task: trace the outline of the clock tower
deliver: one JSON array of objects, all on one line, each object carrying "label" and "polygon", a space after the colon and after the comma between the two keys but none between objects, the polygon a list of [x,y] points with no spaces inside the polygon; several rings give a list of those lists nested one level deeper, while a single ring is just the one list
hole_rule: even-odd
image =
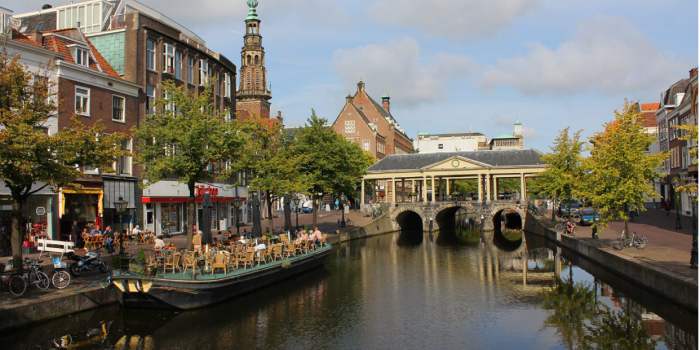
[{"label": "clock tower", "polygon": [[270,106],[271,92],[268,88],[266,75],[265,60],[265,53],[262,43],[262,37],[260,33],[260,26],[261,22],[256,12],[258,4],[258,0],[247,0],[247,4],[249,9],[245,22],[246,31],[244,38],[244,45],[241,51],[240,79],[239,86],[236,97],[237,101],[237,117],[242,118],[251,117],[266,118],[270,118]]}]

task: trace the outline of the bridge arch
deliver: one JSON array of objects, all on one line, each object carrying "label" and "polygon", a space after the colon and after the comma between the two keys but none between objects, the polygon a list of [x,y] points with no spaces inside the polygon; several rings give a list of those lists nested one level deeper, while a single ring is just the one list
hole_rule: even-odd
[{"label": "bridge arch", "polygon": [[506,208],[508,207],[497,210],[492,216],[493,230],[493,243],[499,248],[508,251],[513,251],[518,249],[524,242],[524,218],[520,211],[514,208]]},{"label": "bridge arch", "polygon": [[411,210],[405,210],[400,212],[396,215],[395,220],[398,225],[400,230],[399,239],[399,243],[414,244],[422,242],[423,236],[423,230],[424,224],[422,216],[416,212]]}]

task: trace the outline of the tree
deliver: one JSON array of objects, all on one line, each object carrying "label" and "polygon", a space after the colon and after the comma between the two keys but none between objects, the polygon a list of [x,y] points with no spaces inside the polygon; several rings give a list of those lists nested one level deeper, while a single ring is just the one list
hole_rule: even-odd
[{"label": "tree", "polygon": [[292,152],[300,158],[299,169],[305,176],[306,185],[305,190],[310,193],[313,200],[313,226],[317,225],[318,200],[326,194],[340,195],[354,192],[357,188],[362,176],[372,162],[372,157],[356,145],[335,132],[326,125],[327,121],[317,116],[313,109],[312,114],[304,127],[299,130],[291,146]]},{"label": "tree", "polygon": [[[304,191],[305,182],[303,174],[299,172],[298,165],[301,158],[297,155],[293,154],[289,148],[281,123],[270,119],[253,118],[239,122],[246,138],[243,148],[241,160],[241,166],[251,174],[250,189],[263,193],[266,203],[270,230],[273,230],[273,219],[272,206],[275,199],[294,193]],[[285,206],[288,206],[288,197],[285,201]],[[253,226],[260,227],[259,223]],[[255,231],[256,235],[262,233]],[[253,210],[259,210],[258,206]],[[261,217],[258,212],[257,218]]]},{"label": "tree", "polygon": [[[142,125],[134,130],[138,150],[136,161],[145,168],[141,176],[149,183],[154,183],[164,179],[175,179],[187,185],[189,192],[187,216],[187,233],[188,245],[192,244],[193,227],[195,219],[195,183],[216,178],[228,178],[235,169],[236,152],[242,144],[242,136],[235,123],[225,121],[225,111],[216,111],[213,104],[213,98],[210,86],[198,94],[189,93],[184,87],[178,87],[172,82],[164,82],[162,87],[167,98],[157,99],[155,105],[155,113],[146,117]],[[211,232],[204,232],[203,243],[209,243]]]},{"label": "tree", "polygon": [[580,140],[580,131],[575,132],[571,137],[569,134],[569,128],[562,129],[551,148],[551,152],[542,156],[542,161],[547,165],[547,169],[539,175],[533,183],[532,192],[554,200],[554,206],[552,210],[552,222],[555,218],[555,208],[561,201],[572,199],[582,176],[582,158],[581,153],[583,144]]},{"label": "tree", "polygon": [[81,175],[81,168],[97,168],[109,170],[115,158],[123,153],[118,146],[125,137],[121,134],[104,134],[103,129],[98,123],[87,127],[77,118],[73,118],[67,128],[50,135],[45,126],[49,118],[56,110],[53,97],[50,92],[51,84],[47,74],[35,75],[25,70],[19,61],[19,57],[10,57],[5,53],[0,53],[0,178],[9,189],[13,200],[12,214],[11,246],[15,266],[19,266],[22,259],[21,245],[24,235],[24,211],[29,197],[49,186],[56,188],[69,184]]},{"label": "tree", "polygon": [[629,211],[645,211],[645,197],[656,196],[651,181],[658,176],[657,170],[666,154],[648,154],[647,149],[653,140],[653,136],[646,134],[639,120],[639,113],[630,104],[626,103],[621,111],[616,111],[614,121],[605,124],[604,130],[591,138],[592,147],[590,157],[584,161],[584,175],[579,192],[581,196],[591,201],[599,211],[602,224],[615,220],[624,220],[624,234],[628,233]]}]

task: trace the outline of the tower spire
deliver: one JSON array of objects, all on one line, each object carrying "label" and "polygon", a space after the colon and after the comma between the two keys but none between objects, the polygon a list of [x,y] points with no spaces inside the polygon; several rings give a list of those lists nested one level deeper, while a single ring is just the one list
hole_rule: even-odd
[{"label": "tower spire", "polygon": [[246,20],[256,19],[257,21],[258,17],[256,11],[256,9],[258,5],[259,4],[257,0],[247,0],[247,4],[249,9],[248,12],[248,16],[247,14]]},{"label": "tower spire", "polygon": [[258,0],[247,0],[248,10],[248,14],[245,20],[245,25],[246,29],[244,37],[244,44],[241,50],[241,59],[239,79],[239,88],[237,94],[237,109],[246,110],[250,115],[254,115],[265,118],[269,118],[270,114],[270,104],[271,94],[267,78],[265,63],[265,53],[262,43],[262,37],[260,29],[261,21],[257,14],[256,9],[259,3]]}]

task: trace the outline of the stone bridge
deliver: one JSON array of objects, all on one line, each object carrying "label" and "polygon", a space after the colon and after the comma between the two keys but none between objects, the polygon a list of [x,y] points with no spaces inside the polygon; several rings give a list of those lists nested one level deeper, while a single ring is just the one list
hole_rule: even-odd
[{"label": "stone bridge", "polygon": [[428,203],[398,203],[388,208],[388,215],[395,230],[421,230],[425,232],[440,230],[447,230],[455,227],[456,215],[461,208],[467,219],[485,231],[500,230],[502,226],[511,229],[524,229],[527,210],[527,201],[507,201],[492,201],[484,203],[476,201],[448,201]]}]

